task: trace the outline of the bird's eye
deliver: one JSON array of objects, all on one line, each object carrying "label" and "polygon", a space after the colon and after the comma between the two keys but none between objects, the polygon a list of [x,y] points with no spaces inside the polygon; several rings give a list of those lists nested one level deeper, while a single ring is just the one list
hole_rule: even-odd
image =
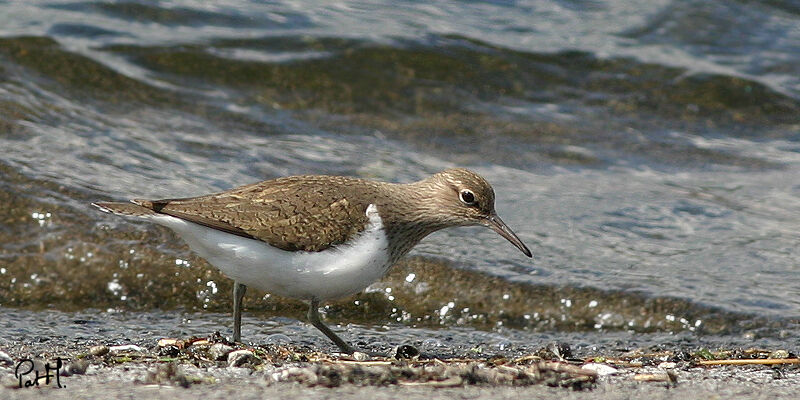
[{"label": "bird's eye", "polygon": [[460,199],[464,204],[469,205],[474,205],[475,203],[475,197],[472,191],[465,189],[460,192]]}]

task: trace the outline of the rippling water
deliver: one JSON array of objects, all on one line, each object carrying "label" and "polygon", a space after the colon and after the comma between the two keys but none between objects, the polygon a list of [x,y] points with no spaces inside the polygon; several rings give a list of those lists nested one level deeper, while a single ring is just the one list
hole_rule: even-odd
[{"label": "rippling water", "polygon": [[[331,306],[328,317],[375,326],[386,323],[486,330],[688,332],[735,334],[752,330],[780,338],[800,320],[800,180],[800,3],[793,1],[540,1],[514,2],[277,2],[92,2],[58,1],[0,3],[0,255],[0,307],[73,311],[87,308],[145,310],[156,308],[228,310],[230,282],[190,253],[170,232],[151,225],[96,213],[87,203],[101,199],[191,196],[278,176],[306,173],[343,174],[400,182],[416,180],[449,166],[465,166],[486,175],[498,194],[497,210],[534,252],[532,263],[488,229],[462,228],[435,233],[413,251],[417,257],[365,293]],[[302,305],[251,292],[246,306],[264,316],[302,316]]]}]

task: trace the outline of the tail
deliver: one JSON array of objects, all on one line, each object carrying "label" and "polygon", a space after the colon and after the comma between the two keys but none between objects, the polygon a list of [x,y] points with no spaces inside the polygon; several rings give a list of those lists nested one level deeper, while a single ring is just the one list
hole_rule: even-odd
[{"label": "tail", "polygon": [[158,213],[150,208],[139,204],[120,202],[96,202],[91,204],[102,211],[124,216],[146,217],[151,216],[158,215]]}]

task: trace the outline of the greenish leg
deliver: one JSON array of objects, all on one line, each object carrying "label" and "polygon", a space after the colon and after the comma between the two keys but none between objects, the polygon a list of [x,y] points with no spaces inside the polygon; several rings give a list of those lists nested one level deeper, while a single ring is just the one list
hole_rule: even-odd
[{"label": "greenish leg", "polygon": [[241,342],[241,315],[242,301],[245,294],[247,288],[245,284],[241,284],[235,280],[233,291],[233,316],[234,320],[233,333],[233,342]]},{"label": "greenish leg", "polygon": [[312,300],[310,306],[307,317],[311,324],[323,333],[339,347],[342,352],[349,354],[352,354],[357,350],[350,346],[321,322],[318,310],[319,304],[319,300]]}]

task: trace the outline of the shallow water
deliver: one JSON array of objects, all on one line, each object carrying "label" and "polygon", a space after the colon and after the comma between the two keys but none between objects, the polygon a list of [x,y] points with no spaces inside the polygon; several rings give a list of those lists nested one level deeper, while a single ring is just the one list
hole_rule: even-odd
[{"label": "shallow water", "polygon": [[[87,203],[102,199],[191,196],[279,176],[305,173],[344,174],[398,182],[414,181],[449,166],[466,166],[484,175],[496,188],[499,213],[535,253],[532,262],[495,234],[482,228],[457,228],[433,234],[413,251],[418,258],[360,296],[333,304],[330,318],[358,321],[357,330],[394,322],[410,329],[439,329],[455,338],[458,330],[548,332],[646,332],[769,337],[782,341],[800,318],[800,279],[798,275],[800,132],[800,3],[767,1],[586,1],[543,1],[434,4],[414,2],[340,2],[322,7],[315,2],[102,2],[53,1],[0,4],[0,228],[0,308],[80,312],[86,308],[139,311],[146,317],[154,308],[227,311],[231,283],[190,253],[168,230],[95,212]],[[301,318],[302,305],[251,292],[245,304],[261,318]],[[413,267],[432,271],[407,288],[404,282]]]},{"label": "shallow water", "polygon": [[[572,354],[568,357],[582,358],[638,350],[646,352],[664,350],[693,352],[702,348],[713,349],[755,348],[768,349],[798,347],[797,338],[759,338],[711,335],[697,336],[690,332],[673,334],[663,333],[595,332],[557,332],[539,333],[512,329],[495,331],[476,330],[466,327],[451,327],[447,329],[415,328],[400,324],[369,326],[354,324],[332,325],[346,339],[363,350],[387,353],[401,344],[411,344],[423,352],[444,357],[463,357],[466,353],[476,357],[500,355],[507,357],[532,354],[545,347],[560,345]],[[209,313],[190,313],[178,311],[128,312],[105,312],[88,308],[81,312],[70,313],[46,311],[32,313],[16,310],[8,310],[0,326],[4,333],[0,345],[13,357],[37,354],[85,354],[90,347],[98,343],[109,345],[136,345],[150,349],[155,348],[158,340],[166,337],[171,338],[207,337],[230,319],[229,314]],[[255,318],[244,316],[242,333],[246,343],[263,344],[288,344],[306,346],[332,352],[337,348],[311,325],[287,318]]]}]

